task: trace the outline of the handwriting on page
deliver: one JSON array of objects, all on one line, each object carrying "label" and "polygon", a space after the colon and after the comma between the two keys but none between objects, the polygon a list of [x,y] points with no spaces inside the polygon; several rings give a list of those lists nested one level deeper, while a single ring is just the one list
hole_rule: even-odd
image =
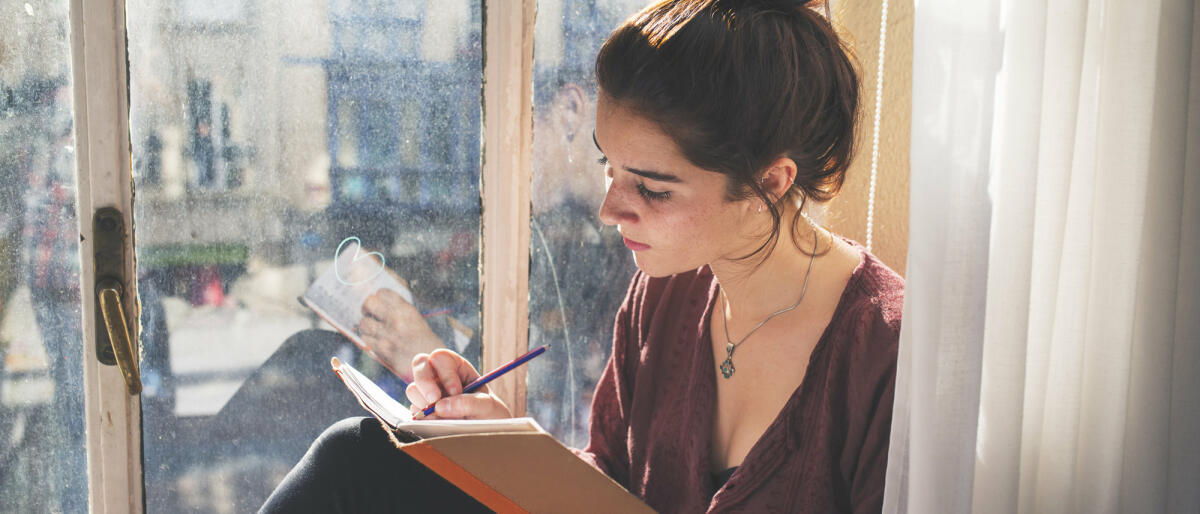
[{"label": "handwriting on page", "polygon": [[[338,281],[347,286],[353,286],[370,281],[384,271],[386,264],[385,257],[379,252],[362,252],[361,240],[357,237],[351,236],[342,241],[335,252],[334,261],[334,274]],[[349,243],[352,243],[353,253],[350,253]]]}]

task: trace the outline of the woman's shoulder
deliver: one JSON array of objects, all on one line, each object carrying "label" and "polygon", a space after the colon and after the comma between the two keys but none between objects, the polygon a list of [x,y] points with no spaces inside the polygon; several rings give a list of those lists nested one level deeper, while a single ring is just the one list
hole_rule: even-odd
[{"label": "woman's shoulder", "polygon": [[894,349],[898,343],[903,308],[904,288],[905,283],[902,277],[861,245],[851,239],[842,239],[861,254],[861,260],[846,286],[838,313],[849,332],[863,343],[875,346],[884,345]]}]

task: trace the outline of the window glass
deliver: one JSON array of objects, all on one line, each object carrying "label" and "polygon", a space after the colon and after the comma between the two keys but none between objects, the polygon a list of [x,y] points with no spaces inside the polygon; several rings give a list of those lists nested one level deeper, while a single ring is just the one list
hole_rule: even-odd
[{"label": "window glass", "polygon": [[560,440],[571,446],[582,447],[587,442],[588,420],[592,392],[611,350],[613,319],[635,269],[630,254],[613,228],[603,226],[596,217],[604,192],[603,168],[596,162],[601,156],[592,141],[596,87],[592,71],[595,54],[607,33],[645,4],[643,0],[597,1],[538,0],[534,48],[534,136],[532,190],[530,302],[530,346],[550,345],[547,355],[530,363],[527,411]]},{"label": "window glass", "polygon": [[33,1],[3,3],[0,13],[0,512],[87,512],[87,491],[80,294],[79,230],[76,214],[76,164],[73,135],[68,2]]},{"label": "window glass", "polygon": [[[363,309],[345,294],[384,279],[407,283],[413,304],[385,292],[384,339],[369,340],[370,321],[351,323],[387,364],[404,373],[413,353],[448,345],[478,362],[479,292],[478,269],[481,55],[481,6],[477,0],[301,0],[289,2],[127,0],[135,191],[135,218],[142,333],[143,420],[146,505],[149,512],[253,512],[322,430],[340,418],[366,414],[329,369],[332,355],[356,365],[404,403],[403,381],[365,354],[298,298],[326,307],[325,316],[344,320]],[[318,292],[308,286],[332,273],[332,287]]]}]

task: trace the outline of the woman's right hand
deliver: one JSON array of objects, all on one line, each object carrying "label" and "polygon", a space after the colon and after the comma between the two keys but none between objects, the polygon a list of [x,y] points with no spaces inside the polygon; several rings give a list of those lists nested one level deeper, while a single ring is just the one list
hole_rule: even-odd
[{"label": "woman's right hand", "polygon": [[463,387],[480,377],[477,370],[461,355],[446,349],[438,349],[428,354],[422,353],[415,355],[412,361],[413,382],[406,387],[406,394],[412,405],[414,415],[436,402],[435,412],[424,419],[496,419],[513,417],[509,408],[485,386],[469,394],[462,394]]}]

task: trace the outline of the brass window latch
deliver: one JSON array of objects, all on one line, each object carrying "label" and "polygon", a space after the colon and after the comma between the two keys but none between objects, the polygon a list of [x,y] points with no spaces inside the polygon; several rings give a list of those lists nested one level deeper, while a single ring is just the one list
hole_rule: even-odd
[{"label": "brass window latch", "polygon": [[127,324],[123,304],[125,290],[125,246],[126,234],[124,220],[121,212],[111,206],[96,210],[93,220],[93,250],[95,277],[96,309],[96,352],[99,362],[108,365],[117,365],[122,373],[129,395],[139,395],[142,388],[138,366],[138,353]]}]

